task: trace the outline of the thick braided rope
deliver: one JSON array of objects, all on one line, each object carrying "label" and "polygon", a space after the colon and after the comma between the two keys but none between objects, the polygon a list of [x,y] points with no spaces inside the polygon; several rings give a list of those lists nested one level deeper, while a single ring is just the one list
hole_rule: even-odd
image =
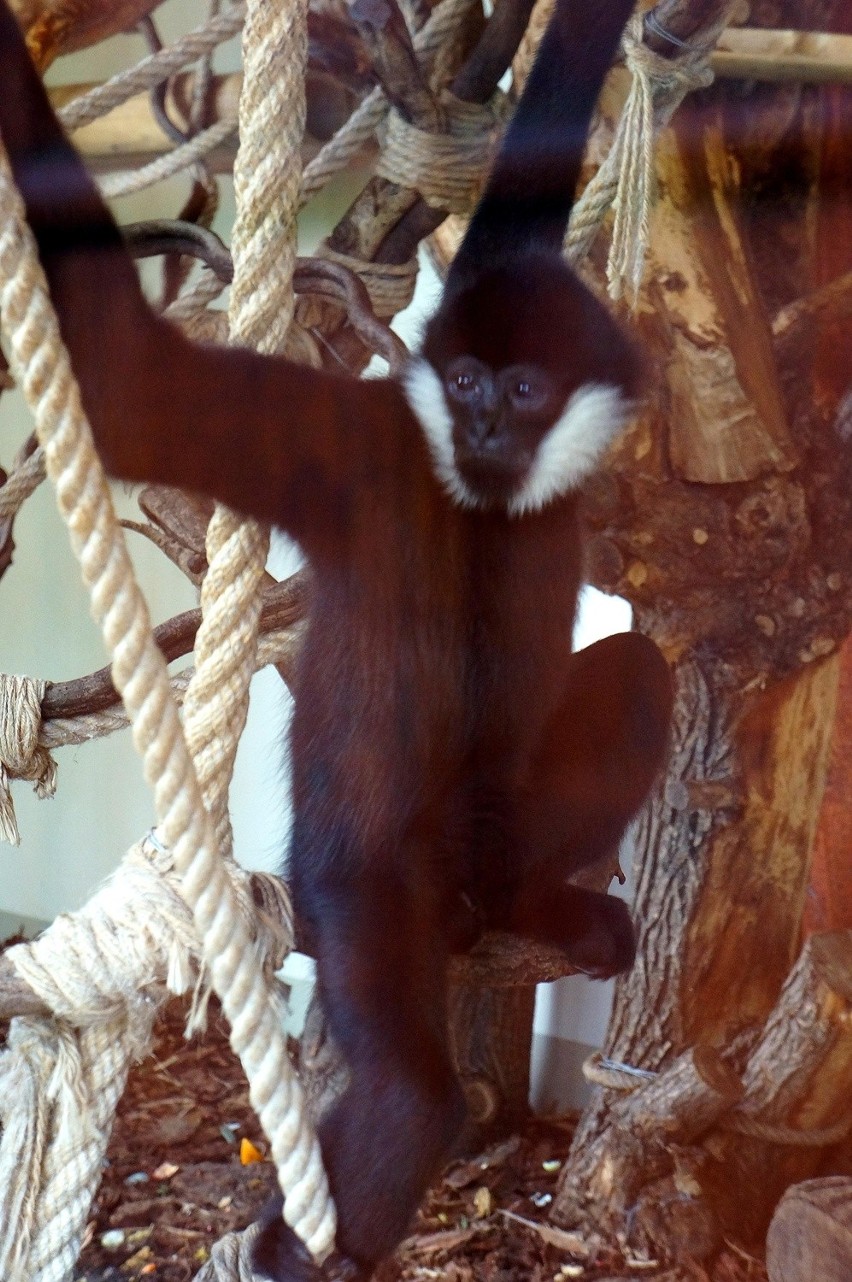
[{"label": "thick braided rope", "polygon": [[708,61],[736,0],[726,0],[713,22],[693,37],[691,43],[675,59],[658,55],[643,42],[643,14],[635,14],[628,24],[622,41],[626,62],[632,74],[631,88],[609,153],[573,208],[567,240],[568,257],[577,262],[585,257],[609,208],[615,206],[615,221],[607,268],[610,296],[620,298],[626,283],[634,299],[641,283],[647,244],[653,184],[653,149],[655,132],[666,124],[689,91],[709,85],[714,77]]},{"label": "thick braided rope", "polygon": [[398,111],[390,110],[383,149],[376,168],[378,174],[418,191],[429,206],[458,214],[470,212],[478,197],[484,175],[506,114],[506,98],[498,92],[488,104],[464,102],[447,93],[441,95],[447,132],[437,133],[421,129],[406,121]]},{"label": "thick braided rope", "polygon": [[[7,1049],[0,1060],[0,1114],[3,1124],[0,1145],[0,1276],[12,1282],[65,1282],[72,1275],[93,1194],[99,1182],[115,1109],[122,1093],[130,1063],[148,1047],[153,1016],[165,993],[161,978],[168,973],[176,991],[185,990],[193,973],[189,944],[194,936],[189,909],[173,884],[170,888],[134,847],[116,873],[78,915],[61,915],[37,941],[8,950],[7,956],[18,973],[55,1013],[54,1019],[13,1019]],[[155,1001],[151,988],[159,983],[159,996]]]},{"label": "thick braided rope", "polygon": [[41,719],[40,706],[46,683],[0,673],[0,839],[16,846],[21,842],[10,789],[10,779],[31,781],[39,798],[53,797],[56,790],[56,765],[47,749],[38,742]]},{"label": "thick braided rope", "polygon": [[0,1115],[4,1127],[0,1147],[0,1207],[4,1217],[0,1232],[0,1274],[6,1282],[67,1282],[72,1277],[94,1191],[100,1181],[107,1141],[116,1107],[123,1092],[130,1063],[147,1046],[154,1009],[141,1005],[78,1030],[58,1020],[13,1019],[5,1052],[0,1060]]},{"label": "thick braided rope", "polygon": [[[14,1019],[6,1052],[0,1060],[0,1116],[4,1125],[0,1147],[0,1276],[7,1282],[62,1282],[71,1276],[87,1217],[92,1189],[99,1183],[108,1136],[130,1063],[148,1050],[153,1019],[169,992],[182,993],[198,982],[197,945],[192,919],[169,855],[145,840],[130,849],[118,870],[78,914],[59,916],[39,939],[7,951],[17,973],[54,1013],[52,1019]],[[241,912],[264,954],[279,960],[292,932],[286,909],[257,914],[248,883]],[[280,897],[275,879],[258,877],[263,898],[274,910]]]},{"label": "thick braided rope", "polygon": [[271,1141],[282,1182],[288,1188],[287,1209],[290,1222],[314,1251],[321,1252],[331,1240],[325,1200],[315,1198],[317,1154],[300,1136],[301,1090],[295,1085],[282,1032],[226,874],[212,856],[213,837],[187,753],[162,657],[153,642],[145,604],[132,579],[131,567],[64,350],[32,240],[4,152],[0,164],[0,317],[9,339],[14,371],[33,409],[51,478],[92,598],[92,609],[113,654],[113,677],[132,719],[134,736],[152,786],[162,838],[171,848],[216,990],[232,1028],[232,1042],[250,1079],[252,1102]]},{"label": "thick braided rope", "polygon": [[240,194],[238,212],[232,234],[232,249],[235,277],[231,289],[230,317],[233,340],[267,352],[283,352],[293,314],[292,277],[296,259],[295,222],[301,176],[300,153],[305,124],[304,78],[307,58],[306,0],[279,5],[249,3],[243,37],[244,75],[240,100],[241,144],[234,167],[235,187]]},{"label": "thick braided rope", "polygon": [[201,588],[202,621],[195,640],[196,670],[186,692],[184,703],[184,731],[206,806],[215,829],[217,850],[223,858],[231,858],[233,842],[228,807],[229,787],[237,748],[247,715],[249,682],[255,671],[261,598],[259,590],[269,544],[268,532],[254,522],[246,522],[225,507],[217,506],[209,524],[206,545],[209,567]]},{"label": "thick braided rope", "polygon": [[[243,34],[243,85],[240,100],[240,147],[234,169],[237,214],[232,232],[233,281],[230,292],[229,323],[231,339],[269,354],[285,350],[294,309],[292,278],[296,259],[296,222],[301,172],[300,160],[306,114],[307,6],[305,0],[271,10],[266,0],[249,0]],[[202,622],[195,641],[197,671],[184,702],[184,727],[222,855],[231,854],[232,837],[227,800],[235,753],[246,715],[249,685],[254,668],[261,601],[260,586],[269,544],[268,530],[218,505],[208,527],[206,547],[209,568],[202,587]],[[311,1202],[311,1219],[294,1211],[287,1152],[277,1135],[268,1131],[284,1198],[284,1217],[319,1259],[334,1244],[335,1216],[318,1145],[304,1107],[298,1117],[293,1109],[289,1145],[307,1156],[310,1175],[302,1180],[298,1199]],[[252,1099],[255,1084],[246,1065]],[[293,1081],[294,1101],[299,1086]]]},{"label": "thick braided rope", "polygon": [[[282,350],[292,312],[292,272],[295,261],[295,200],[298,189],[298,160],[302,134],[297,121],[304,118],[303,72],[306,55],[306,31],[298,37],[297,66],[285,80],[281,75],[299,18],[262,23],[256,2],[249,2],[243,34],[243,86],[240,99],[240,148],[234,169],[237,212],[231,240],[234,269],[229,319],[232,335],[251,346]],[[228,791],[239,738],[244,726],[257,646],[261,580],[268,551],[268,532],[219,504],[209,524],[206,542],[208,569],[201,591],[202,622],[195,643],[197,667],[184,699],[184,728],[207,809],[214,825],[219,853],[227,859],[232,853],[232,835],[228,809]],[[265,280],[265,306],[257,307],[251,288],[244,288],[245,278]],[[291,200],[275,203],[283,184]],[[297,124],[282,128],[293,114]],[[301,11],[302,26],[306,28],[306,13]],[[260,178],[255,170],[264,161]]]},{"label": "thick braided rope", "polygon": [[111,199],[137,192],[169,178],[188,168],[226,141],[237,129],[237,119],[226,117],[199,133],[189,140],[141,168],[122,171],[109,175],[98,181],[102,196]]},{"label": "thick braided rope", "polygon": [[[389,112],[389,103],[380,89],[374,89],[363,101],[345,124],[305,168],[302,183],[301,202],[302,206],[335,175],[347,166],[371,139]],[[474,0],[443,0],[433,11],[421,30],[415,34],[413,42],[420,62],[428,69],[446,42],[454,39]]]},{"label": "thick braided rope", "polygon": [[58,113],[67,130],[73,131],[110,111],[130,98],[155,86],[198,59],[210,53],[213,49],[236,33],[242,25],[245,13],[245,3],[237,3],[179,39],[167,48],[146,57],[135,66],[119,73],[104,84],[99,85],[65,105]]},{"label": "thick braided rope", "polygon": [[43,449],[39,448],[13,470],[0,488],[0,520],[6,520],[16,515],[25,501],[41,483],[46,475]]},{"label": "thick braided rope", "polygon": [[418,262],[416,257],[403,264],[375,262],[354,257],[331,249],[325,244],[318,249],[319,256],[344,266],[358,276],[366,288],[373,311],[379,319],[389,319],[407,307],[413,298],[418,272]]},{"label": "thick braided rope", "polygon": [[[234,168],[237,213],[231,239],[234,272],[228,321],[232,339],[271,353],[284,350],[293,310],[292,277],[296,254],[295,220],[305,113],[304,79],[307,51],[305,6],[281,8],[275,17],[250,0],[243,35],[244,80],[240,100],[240,148]],[[260,580],[268,551],[268,532],[220,506],[216,509],[207,533],[208,571],[202,589],[203,621],[196,640],[197,673],[186,694],[184,725],[223,855],[231,852],[232,841],[226,798],[239,736],[245,717],[260,608]]]}]

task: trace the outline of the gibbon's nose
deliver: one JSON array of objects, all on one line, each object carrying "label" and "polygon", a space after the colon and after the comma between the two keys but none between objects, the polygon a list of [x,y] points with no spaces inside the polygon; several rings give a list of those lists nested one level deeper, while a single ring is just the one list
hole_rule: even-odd
[{"label": "gibbon's nose", "polygon": [[498,442],[500,434],[498,420],[490,414],[482,414],[473,418],[469,426],[467,435],[469,444],[473,449],[480,450],[487,448],[494,448]]}]

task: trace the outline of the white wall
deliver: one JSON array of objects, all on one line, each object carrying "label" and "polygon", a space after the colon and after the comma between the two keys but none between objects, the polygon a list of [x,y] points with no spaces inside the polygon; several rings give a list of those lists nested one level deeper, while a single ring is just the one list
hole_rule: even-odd
[{"label": "white wall", "polygon": [[[0,936],[32,918],[43,922],[82,903],[118,861],[126,847],[153,823],[152,803],[127,731],[109,739],[58,752],[59,786],[55,800],[38,803],[26,784],[13,785],[22,840],[20,851],[0,844]],[[16,520],[16,561],[0,583],[0,670],[59,680],[80,676],[107,661],[48,485],[43,485]],[[253,681],[248,726],[237,758],[232,799],[236,855],[247,867],[279,868],[289,814],[283,734],[289,712],[289,700],[277,674],[269,669]],[[603,1035],[612,987],[575,978],[541,988],[535,1016],[534,1097],[544,1106],[571,1101],[576,1083],[574,1043],[597,1045]],[[156,622],[194,604],[194,592],[183,576],[139,536],[129,535],[130,547]],[[102,78],[144,51],[139,36],[122,36],[97,49],[64,59],[51,70],[54,84]],[[175,214],[188,180],[178,179],[116,204],[120,221]],[[301,252],[309,252],[352,197],[353,181],[340,182],[302,221]],[[596,595],[583,611],[577,645],[630,625],[626,605]],[[0,396],[0,461],[7,465],[31,426],[19,394]],[[414,304],[396,326],[411,343],[439,293],[436,276],[426,265]],[[174,0],[156,13],[167,38],[197,22],[202,7]],[[274,541],[269,567],[278,578],[293,569],[294,553],[283,538]],[[222,182],[223,203],[215,228],[226,237],[233,213],[231,184]],[[132,496],[119,486],[115,494],[123,516],[139,516]],[[223,70],[237,65],[238,46],[233,42],[219,57]],[[311,969],[294,959],[288,973],[301,982]]]}]

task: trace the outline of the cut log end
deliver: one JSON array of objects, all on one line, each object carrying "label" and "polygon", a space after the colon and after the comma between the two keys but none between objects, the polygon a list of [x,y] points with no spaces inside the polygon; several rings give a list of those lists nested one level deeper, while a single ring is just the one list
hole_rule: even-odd
[{"label": "cut log end", "polygon": [[781,1200],[770,1225],[767,1241],[767,1266],[770,1282],[847,1282],[852,1275],[852,1179],[845,1177],[829,1177],[807,1181],[790,1188]]}]

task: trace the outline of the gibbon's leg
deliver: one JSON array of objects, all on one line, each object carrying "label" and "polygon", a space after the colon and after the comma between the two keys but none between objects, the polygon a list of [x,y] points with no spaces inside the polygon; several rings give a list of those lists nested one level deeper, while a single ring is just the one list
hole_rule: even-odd
[{"label": "gibbon's leg", "polygon": [[571,671],[564,698],[548,729],[527,784],[517,800],[513,874],[515,890],[506,920],[509,929],[562,947],[579,968],[601,978],[629,968],[636,948],[629,913],[621,899],[569,885],[567,878],[584,866],[614,852],[628,825],[645,800],[665,758],[673,696],[669,670],[656,644],[638,633],[627,633],[609,637],[572,656]]},{"label": "gibbon's leg", "polygon": [[[318,1127],[321,1148],[338,1214],[337,1246],[358,1278],[367,1278],[378,1261],[394,1251],[465,1118],[465,1103],[450,1062],[446,1041],[446,953],[425,886],[414,889],[407,875],[396,876],[385,867],[377,872],[363,870],[326,879],[321,891],[312,888],[307,909],[317,946],[320,993],[332,1034],[350,1070],[349,1086]],[[318,1276],[292,1233],[280,1219],[265,1224],[255,1256],[255,1264],[278,1282],[293,1282]]]}]

